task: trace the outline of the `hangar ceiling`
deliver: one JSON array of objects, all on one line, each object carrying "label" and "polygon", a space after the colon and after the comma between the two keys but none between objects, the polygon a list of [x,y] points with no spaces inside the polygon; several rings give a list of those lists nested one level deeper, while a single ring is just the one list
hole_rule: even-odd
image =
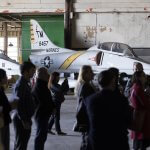
[{"label": "hangar ceiling", "polygon": [[[32,16],[36,15],[35,16],[39,15],[43,16],[41,15],[47,16],[51,14],[47,13],[11,13],[9,14],[0,14],[0,32],[3,31],[3,23],[7,23],[7,29],[8,33],[10,31],[21,31],[22,17],[23,16],[28,16],[32,15]],[[61,15],[59,14],[57,14],[57,15]],[[56,12],[55,14],[56,16]],[[53,15],[52,13],[51,15]]]},{"label": "hangar ceiling", "polygon": [[2,13],[0,16],[0,31],[4,30],[3,29],[3,23],[7,23],[7,25],[8,29],[6,30],[11,31],[16,31],[20,30],[21,26],[21,16],[17,14],[18,15],[10,14],[6,14],[8,15],[4,14],[4,16]]},{"label": "hangar ceiling", "polygon": [[4,36],[4,32],[6,25],[7,27],[8,36],[12,37],[16,36],[15,37],[19,35],[21,30],[21,16],[18,14],[0,14],[0,37]]}]

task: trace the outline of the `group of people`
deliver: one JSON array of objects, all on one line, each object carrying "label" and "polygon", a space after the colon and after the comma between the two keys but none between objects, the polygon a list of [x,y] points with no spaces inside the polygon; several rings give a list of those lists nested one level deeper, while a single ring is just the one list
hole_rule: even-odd
[{"label": "group of people", "polygon": [[[93,74],[91,66],[84,65],[80,70],[79,76],[75,90],[75,95],[76,93],[78,99],[76,117],[76,123],[74,126],[74,130],[82,133],[82,140],[80,150],[108,150],[112,149],[119,150],[130,150],[128,138],[129,134],[133,140],[133,150],[146,150],[146,148],[150,146],[150,91],[149,86],[147,83],[147,77],[144,72],[142,64],[138,62],[135,62],[133,68],[134,66],[134,73],[128,81],[124,91],[120,90],[119,85],[119,70],[116,68],[110,68],[99,73],[98,77],[99,91],[96,91],[92,84]],[[143,124],[141,130],[139,131],[133,129],[129,130],[132,124],[133,120],[133,111],[138,110],[141,114],[144,109]]]},{"label": "group of people", "polygon": [[[36,128],[36,132],[34,144],[34,150],[44,150],[44,145],[47,138],[47,133],[62,135],[66,135],[66,133],[62,132],[60,125],[60,111],[62,102],[65,100],[64,93],[69,88],[66,79],[61,86],[58,84],[59,80],[59,72],[53,72],[50,76],[47,69],[43,67],[37,69],[35,85],[32,86],[30,82],[34,75],[35,75],[36,69],[35,65],[30,62],[24,62],[20,67],[21,76],[16,82],[13,91],[11,101],[8,99],[5,93],[5,89],[7,82],[7,76],[5,70],[0,69],[0,145],[0,149],[5,150],[9,150],[9,137],[10,139],[9,130],[9,125],[12,121],[14,126],[15,136],[14,150],[27,150],[28,142],[31,134],[32,120],[33,115],[34,117]],[[55,122],[56,133],[52,132],[52,127]],[[11,120],[10,113],[14,108],[12,119]]]},{"label": "group of people", "polygon": [[[74,130],[82,133],[82,140],[80,150],[108,150],[112,149],[119,150],[129,150],[129,142],[128,140],[129,130],[128,130],[131,125],[133,117],[133,111],[131,111],[131,105],[134,110],[145,111],[143,127],[141,131],[131,131],[131,138],[133,138],[133,150],[146,150],[146,148],[150,146],[150,91],[146,76],[144,72],[142,64],[136,62],[134,65],[134,74],[128,82],[124,91],[120,90],[119,85],[119,70],[116,68],[110,68],[99,73],[98,77],[99,91],[92,83],[94,74],[90,65],[83,65],[80,70],[75,90],[75,94],[77,97],[77,103],[76,122]],[[26,150],[31,133],[32,121],[32,117],[34,117],[36,128],[36,132],[34,144],[34,150],[44,150],[44,146],[48,133],[62,135],[66,135],[66,133],[62,132],[60,124],[60,113],[61,105],[65,99],[64,94],[69,89],[67,80],[64,81],[62,85],[58,84],[59,80],[59,72],[54,72],[49,75],[47,68],[42,67],[36,70],[35,65],[30,62],[25,62],[20,66],[21,77],[17,80],[12,92],[12,99],[10,102],[5,93],[5,89],[7,82],[7,77],[6,72],[2,69],[0,69],[0,149],[9,150],[9,125],[12,121],[14,126],[15,136],[14,150]],[[36,83],[32,86],[30,82],[34,75],[36,71]],[[52,131],[52,127],[55,122],[56,133]],[[13,117],[11,120],[10,113],[13,109]]]}]

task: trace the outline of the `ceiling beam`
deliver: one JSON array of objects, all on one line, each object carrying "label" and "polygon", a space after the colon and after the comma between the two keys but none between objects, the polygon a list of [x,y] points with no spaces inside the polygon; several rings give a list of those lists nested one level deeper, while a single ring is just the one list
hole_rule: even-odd
[{"label": "ceiling beam", "polygon": [[[11,23],[13,22],[14,27],[15,26],[21,26],[21,23],[18,23],[18,20],[17,22],[14,20],[3,17],[0,16],[0,21],[3,22],[7,22],[8,24],[12,25]],[[20,20],[20,22],[21,22],[21,21]]]}]

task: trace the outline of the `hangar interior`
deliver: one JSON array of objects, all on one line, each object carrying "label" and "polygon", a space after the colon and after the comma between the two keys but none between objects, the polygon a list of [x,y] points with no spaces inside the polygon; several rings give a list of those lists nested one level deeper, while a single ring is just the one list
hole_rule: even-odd
[{"label": "hangar interior", "polygon": [[79,50],[86,49],[94,45],[102,42],[111,41],[126,43],[132,47],[137,48],[148,48],[149,50],[150,44],[149,40],[150,38],[150,2],[147,0],[96,0],[93,1],[89,0],[50,0],[32,0],[28,1],[22,0],[0,0],[0,47],[8,56],[17,61],[21,62],[28,59],[29,54],[31,53],[30,38],[30,25],[29,23],[30,19],[34,19],[38,21],[46,33],[49,38],[58,46],[63,47]]},{"label": "hangar interior", "polygon": [[[85,50],[97,44],[105,42],[120,42],[128,45],[135,49],[140,50],[140,55],[150,55],[150,0],[0,0],[0,49],[7,55],[21,64],[24,61],[28,60],[31,50],[31,46],[30,19],[36,19],[52,42],[58,46],[78,50]],[[78,150],[81,143],[81,139],[79,134],[72,131],[72,128],[75,121],[76,97],[68,95],[67,99],[63,105],[62,116],[63,119],[62,124],[62,129],[69,135],[62,137],[49,135],[45,147],[46,150],[52,149],[50,150]],[[98,70],[101,66],[98,64],[102,64],[104,53],[99,52],[96,54],[93,52],[92,58],[86,57],[80,59],[83,63],[91,61],[91,65],[93,63]],[[113,60],[115,64],[124,66],[124,62],[129,65],[125,66],[132,66],[130,68],[133,72],[133,63],[134,59],[130,59],[127,57],[126,61],[123,62],[121,58],[118,64],[117,59],[108,56],[108,60]],[[32,131],[29,150],[33,149],[35,133],[36,129],[34,124]],[[75,88],[76,80],[73,79],[78,77],[78,73],[72,73],[70,76],[70,82]],[[62,55],[59,55],[59,59],[64,61],[59,66],[68,67],[67,61],[62,59]],[[15,133],[12,131],[10,141],[11,147],[13,147]],[[67,57],[74,56],[72,60],[78,55],[71,54]],[[95,76],[95,84],[97,84],[97,76]],[[127,74],[122,74],[122,80],[126,75]],[[53,58],[57,60],[57,53]],[[11,83],[15,83],[16,79],[11,81]],[[146,70],[149,71],[149,65]],[[14,70],[15,74],[18,69]],[[121,84],[123,85],[127,80]],[[44,57],[49,58],[50,63],[50,57]],[[1,62],[0,65],[4,65]]]}]

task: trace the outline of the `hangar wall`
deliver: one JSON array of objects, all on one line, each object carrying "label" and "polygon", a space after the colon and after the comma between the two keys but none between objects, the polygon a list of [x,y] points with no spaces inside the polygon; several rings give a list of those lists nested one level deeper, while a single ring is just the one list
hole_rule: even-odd
[{"label": "hangar wall", "polygon": [[74,4],[74,17],[72,20],[72,33],[72,47],[75,48],[88,48],[93,45],[100,43],[98,42],[115,41],[122,42],[128,44],[132,47],[150,47],[150,1],[148,0],[91,0],[93,1],[87,0],[77,0]]},{"label": "hangar wall", "polygon": [[[145,12],[150,10],[150,1],[148,0],[72,0],[72,1],[74,5],[74,11],[77,12],[91,12],[89,13],[96,12],[115,12],[119,11],[119,12],[123,11],[134,12],[140,11],[139,12],[143,11]],[[64,12],[65,10],[65,0],[32,0],[28,1],[26,0],[1,0],[0,3],[0,12],[7,13],[11,12],[12,13],[23,12],[27,13],[28,12],[55,12],[53,13],[60,12]]]},{"label": "hangar wall", "polygon": [[[71,47],[74,49],[88,48],[91,46],[100,42],[109,41],[117,41],[126,43],[133,47],[150,47],[150,1],[148,0],[73,0],[72,19],[71,17],[72,29],[71,31],[72,33]],[[0,13],[23,13],[27,14],[30,13],[34,13],[38,15],[40,13],[50,13],[56,15],[65,13],[65,0],[32,0],[28,1],[24,0],[0,0]]]},{"label": "hangar wall", "polygon": [[72,33],[72,47],[75,48],[82,48],[86,47],[87,48],[91,46],[100,42],[115,41],[124,43],[128,44],[132,47],[150,47],[150,19],[149,17],[150,13],[93,13],[89,14],[85,13],[79,13],[76,19],[74,19],[72,24],[73,28]]}]

